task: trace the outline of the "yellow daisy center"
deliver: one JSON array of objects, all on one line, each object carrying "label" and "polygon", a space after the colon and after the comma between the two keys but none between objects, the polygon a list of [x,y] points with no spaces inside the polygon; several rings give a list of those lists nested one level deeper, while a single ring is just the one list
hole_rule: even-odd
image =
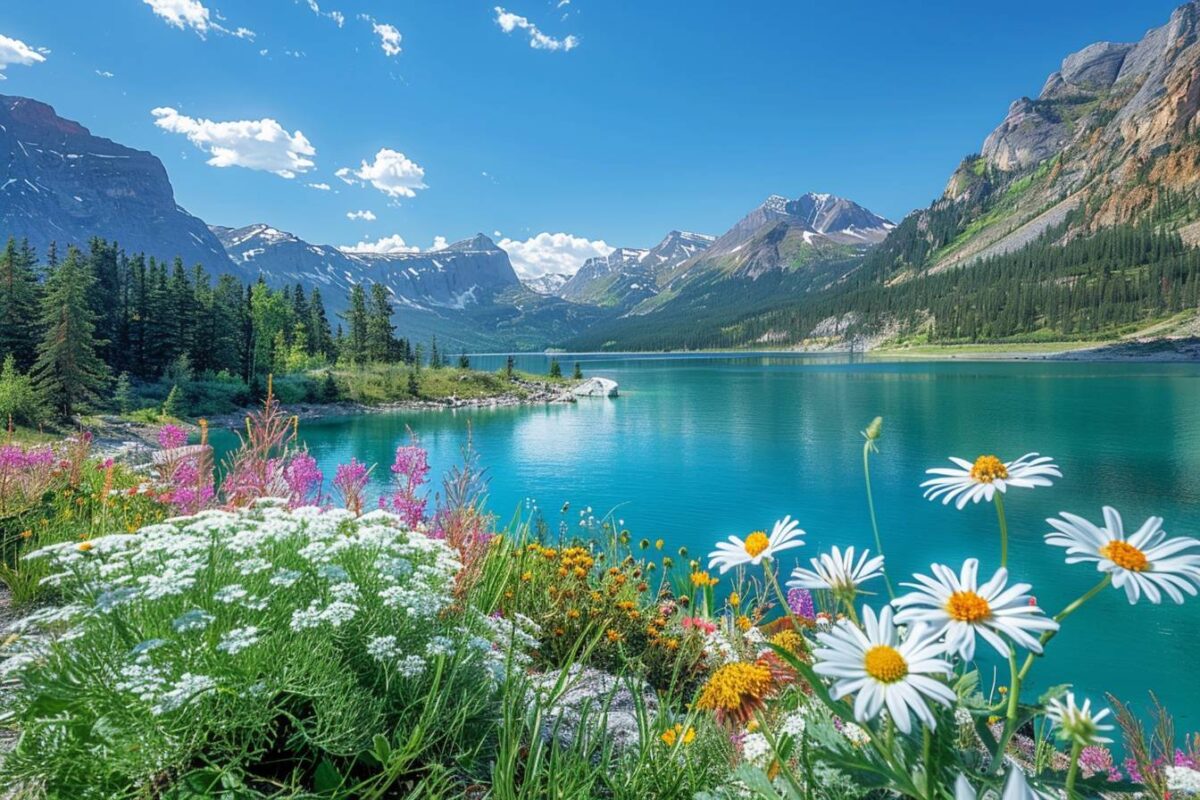
[{"label": "yellow daisy center", "polygon": [[988,601],[973,591],[959,591],[952,593],[946,604],[945,609],[953,619],[964,622],[973,623],[986,619],[991,616],[991,610]]},{"label": "yellow daisy center", "polygon": [[867,651],[864,658],[864,666],[866,671],[870,676],[883,683],[895,683],[908,675],[908,666],[903,656],[895,649],[886,645],[876,645]]},{"label": "yellow daisy center", "polygon": [[754,531],[748,535],[744,543],[744,547],[746,551],[751,557],[755,557],[767,549],[770,543],[769,538],[765,532],[761,531]]},{"label": "yellow daisy center", "polygon": [[1103,556],[1121,568],[1132,571],[1139,572],[1147,570],[1150,566],[1148,559],[1142,551],[1126,542],[1119,540],[1113,540],[1102,547],[1099,552]]},{"label": "yellow daisy center", "polygon": [[978,482],[991,483],[996,479],[1008,479],[1008,471],[1004,463],[993,455],[981,455],[975,461],[970,471],[970,477]]}]

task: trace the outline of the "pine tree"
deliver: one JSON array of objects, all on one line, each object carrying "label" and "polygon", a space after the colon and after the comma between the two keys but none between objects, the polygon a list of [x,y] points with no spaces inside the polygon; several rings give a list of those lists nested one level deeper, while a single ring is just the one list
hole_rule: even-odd
[{"label": "pine tree", "polygon": [[[349,330],[344,342],[345,346],[344,356],[353,363],[359,365],[366,363],[369,357],[368,342],[368,316],[365,292],[360,284],[356,284],[351,290],[350,299],[350,309],[347,315]],[[341,338],[341,329],[339,325],[339,338]]]},{"label": "pine tree", "polygon": [[436,335],[434,335],[431,342],[430,357],[430,368],[437,369],[441,367],[441,356],[438,348]]},{"label": "pine tree", "polygon": [[326,358],[333,358],[335,354],[333,339],[329,321],[318,286],[314,287],[309,297],[308,309],[309,313],[308,329],[310,333],[310,352],[314,355],[320,355]]},{"label": "pine tree", "polygon": [[470,369],[470,360],[468,356],[465,351],[460,355],[458,364],[459,368],[465,370]]},{"label": "pine tree", "polygon": [[41,322],[44,330],[33,372],[34,380],[45,402],[65,417],[69,417],[82,406],[98,399],[98,393],[109,380],[108,366],[98,357],[96,349],[106,343],[97,340],[94,312],[88,299],[94,286],[94,278],[78,251],[73,247],[68,250],[67,259],[48,274],[41,312]]},{"label": "pine tree", "polygon": [[549,370],[549,376],[552,378],[561,378],[562,374],[561,365],[557,359],[551,359]]},{"label": "pine tree", "polygon": [[34,269],[32,253],[26,248],[18,249],[15,239],[10,237],[0,261],[0,359],[9,354],[13,355],[18,369],[28,369],[35,360],[38,337],[35,322],[39,312],[40,289]]},{"label": "pine tree", "polygon": [[515,364],[515,360],[513,356],[509,355],[506,360],[504,371],[506,377],[510,380],[514,378]]},{"label": "pine tree", "polygon": [[575,380],[582,380],[584,376],[582,371],[580,362],[576,361],[574,365],[573,378]]},{"label": "pine tree", "polygon": [[371,288],[370,307],[368,312],[367,329],[367,343],[368,359],[375,362],[386,363],[393,360],[395,349],[395,328],[391,320],[393,308],[390,296],[386,287],[379,283],[374,283]]}]

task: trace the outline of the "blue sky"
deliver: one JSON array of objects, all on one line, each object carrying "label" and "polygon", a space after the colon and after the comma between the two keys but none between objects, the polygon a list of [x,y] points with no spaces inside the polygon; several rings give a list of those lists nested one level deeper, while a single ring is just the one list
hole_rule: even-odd
[{"label": "blue sky", "polygon": [[105,137],[157,154],[167,167],[181,205],[215,225],[271,224],[313,242],[429,248],[436,240],[500,231],[521,269],[530,272],[569,267],[607,246],[650,246],[672,228],[719,234],[770,193],[834,192],[897,220],[938,195],[958,159],[978,148],[1014,98],[1034,94],[1067,53],[1099,39],[1130,41],[1168,20],[1172,0],[1010,0],[1004,3],[878,2],[607,0],[317,0],[319,13],[305,0],[5,0],[0,6],[0,93],[34,96]]}]

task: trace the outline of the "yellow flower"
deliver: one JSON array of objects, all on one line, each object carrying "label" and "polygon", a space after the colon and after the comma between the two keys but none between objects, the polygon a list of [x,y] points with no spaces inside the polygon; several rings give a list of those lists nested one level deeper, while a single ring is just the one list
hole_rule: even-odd
[{"label": "yellow flower", "polygon": [[520,580],[523,582],[531,582],[533,575],[531,571],[525,571],[521,576]]},{"label": "yellow flower", "polygon": [[752,623],[749,617],[745,615],[740,615],[736,620],[736,624],[740,631],[745,632],[749,630],[752,626]]},{"label": "yellow flower", "polygon": [[695,740],[695,731],[693,727],[689,726],[685,729],[682,724],[675,724],[674,726],[663,733],[660,738],[669,747],[674,747],[677,741],[681,741],[684,746],[690,745]]},{"label": "yellow flower", "polygon": [[664,539],[660,538],[655,541],[655,546],[657,550],[662,550],[665,544]]},{"label": "yellow flower", "polygon": [[741,725],[751,719],[755,711],[763,707],[763,701],[773,688],[772,670],[765,664],[736,662],[721,666],[713,673],[705,684],[696,703],[696,709],[714,711],[718,721],[724,723],[727,719]]},{"label": "yellow flower", "polygon": [[731,593],[729,597],[728,602],[731,607],[736,608],[740,606],[740,595],[736,591]]},{"label": "yellow flower", "polygon": [[610,628],[606,634],[608,641],[613,643],[617,643],[623,640],[623,635],[619,631]]},{"label": "yellow flower", "polygon": [[572,608],[567,611],[567,617],[570,619],[577,619],[580,617],[580,613],[578,609]]},{"label": "yellow flower", "polygon": [[714,586],[718,583],[718,579],[712,576],[707,571],[699,570],[692,573],[690,577],[692,585],[698,588],[701,588]]},{"label": "yellow flower", "polygon": [[770,638],[769,642],[774,645],[781,647],[794,655],[799,655],[805,652],[805,644],[803,638],[794,629],[788,628],[780,631]]},{"label": "yellow flower", "polygon": [[78,546],[78,550],[82,552],[86,552],[92,550],[94,545],[89,541],[81,541]]}]

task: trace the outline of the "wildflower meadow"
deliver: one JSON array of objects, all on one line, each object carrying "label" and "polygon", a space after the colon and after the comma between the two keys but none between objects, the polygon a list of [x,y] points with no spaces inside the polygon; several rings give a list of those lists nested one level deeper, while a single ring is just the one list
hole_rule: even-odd
[{"label": "wildflower meadow", "polygon": [[[1103,647],[1102,620],[1089,619],[1089,602],[1102,592],[1121,592],[1134,613],[1161,603],[1194,603],[1200,586],[1200,539],[1168,534],[1160,518],[1131,522],[1110,506],[1064,512],[1045,522],[1045,558],[1061,559],[1064,576],[1091,574],[1093,584],[1062,609],[1042,609],[1008,553],[1009,516],[1024,491],[1052,492],[1062,470],[1047,456],[956,458],[913,479],[914,502],[939,502],[949,515],[973,502],[995,506],[996,530],[970,559],[905,576],[888,571],[888,532],[877,525],[869,470],[884,430],[878,418],[862,432],[864,496],[873,528],[847,532],[846,544],[805,556],[804,513],[732,535],[715,532],[710,554],[634,536],[618,518],[564,505],[558,522],[535,508],[503,527],[487,506],[487,476],[468,441],[461,462],[435,485],[419,437],[397,442],[393,464],[378,466],[351,459],[326,476],[301,442],[298,425],[269,391],[263,409],[248,417],[239,448],[218,465],[203,422],[193,431],[165,425],[152,462],[141,469],[92,457],[86,435],[53,445],[0,445],[0,575],[19,614],[0,635],[0,725],[16,737],[11,751],[0,755],[0,793],[10,798],[652,798],[829,800],[900,797],[927,800],[1200,796],[1200,736],[1174,729],[1169,709],[1131,710],[1144,699],[1085,696],[1071,688],[1071,674],[1038,677],[1053,688],[1036,696],[1026,688],[1062,628],[1079,624]],[[369,495],[377,471],[391,482],[383,496]],[[987,658],[1005,665],[997,681],[979,665]]]}]

